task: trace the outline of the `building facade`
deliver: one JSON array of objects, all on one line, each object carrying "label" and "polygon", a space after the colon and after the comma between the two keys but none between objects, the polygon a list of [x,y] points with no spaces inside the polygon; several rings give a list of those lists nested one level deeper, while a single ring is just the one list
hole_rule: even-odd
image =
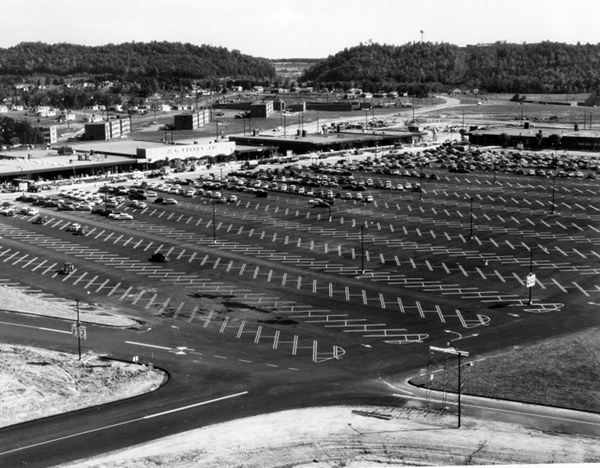
[{"label": "building facade", "polygon": [[267,100],[268,101],[255,102],[250,105],[251,118],[267,118],[272,114],[274,110],[273,105],[273,101]]},{"label": "building facade", "polygon": [[109,140],[125,136],[131,132],[131,122],[129,118],[119,118],[111,120],[86,124],[85,127],[84,140]]},{"label": "building facade", "polygon": [[174,126],[175,130],[191,130],[196,129],[205,125],[210,122],[210,109],[203,109],[193,113],[189,113],[179,114],[174,116]]}]

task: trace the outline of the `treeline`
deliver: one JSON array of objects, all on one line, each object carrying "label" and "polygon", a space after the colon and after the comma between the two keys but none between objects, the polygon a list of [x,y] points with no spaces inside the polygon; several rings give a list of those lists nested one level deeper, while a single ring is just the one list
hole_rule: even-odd
[{"label": "treeline", "polygon": [[18,120],[8,117],[0,116],[0,145],[13,145],[18,143],[23,144],[34,144],[43,141],[40,129],[35,127],[25,120]]},{"label": "treeline", "polygon": [[259,80],[269,79],[275,76],[275,69],[269,60],[245,55],[236,50],[206,45],[197,46],[188,43],[164,42],[110,44],[101,46],[86,46],[66,43],[50,44],[36,43],[21,43],[11,48],[0,48],[0,75],[5,76],[22,77],[36,75],[55,76],[100,76],[108,78],[133,81],[140,81],[146,79],[157,79],[163,84],[182,79],[210,80],[223,78]]},{"label": "treeline", "polygon": [[445,43],[411,43],[401,46],[374,44],[363,44],[338,52],[305,71],[300,80],[321,87],[348,89],[354,87],[370,92],[381,91],[406,91],[417,94],[425,94],[432,91],[447,91],[456,88],[505,93],[587,93],[600,84],[600,45],[574,45],[550,42],[531,44],[509,44],[500,42],[491,45],[462,47]]}]

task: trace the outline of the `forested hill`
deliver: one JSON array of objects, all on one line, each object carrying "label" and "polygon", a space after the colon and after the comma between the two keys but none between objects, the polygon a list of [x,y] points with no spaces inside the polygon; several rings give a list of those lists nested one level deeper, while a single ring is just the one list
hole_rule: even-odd
[{"label": "forested hill", "polygon": [[454,87],[484,90],[490,92],[531,93],[575,93],[588,92],[600,84],[600,45],[572,45],[561,43],[544,42],[533,44],[518,44],[496,43],[491,45],[462,47],[444,43],[411,43],[400,46],[373,44],[364,44],[338,52],[305,71],[300,80],[335,88],[359,87],[366,91],[382,91],[401,90],[412,91],[447,90]]},{"label": "forested hill", "polygon": [[116,78],[136,79],[154,77],[162,79],[177,78],[204,79],[230,78],[235,79],[270,79],[275,76],[275,70],[270,61],[245,55],[236,50],[229,51],[225,48],[206,45],[198,46],[187,43],[160,42],[111,44],[100,46],[87,46],[63,43],[50,45],[39,42],[33,43],[21,43],[11,48],[0,48],[0,75],[24,76],[29,75],[50,75],[61,76],[76,75],[109,76]]}]

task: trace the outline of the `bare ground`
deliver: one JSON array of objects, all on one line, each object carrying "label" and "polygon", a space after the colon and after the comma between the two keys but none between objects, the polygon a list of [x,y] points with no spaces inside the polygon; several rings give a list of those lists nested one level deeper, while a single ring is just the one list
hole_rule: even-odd
[{"label": "bare ground", "polygon": [[159,387],[165,379],[164,372],[144,366],[104,360],[93,354],[83,355],[81,362],[75,355],[22,346],[0,344],[0,426],[6,426],[39,418],[118,400],[152,391]]}]

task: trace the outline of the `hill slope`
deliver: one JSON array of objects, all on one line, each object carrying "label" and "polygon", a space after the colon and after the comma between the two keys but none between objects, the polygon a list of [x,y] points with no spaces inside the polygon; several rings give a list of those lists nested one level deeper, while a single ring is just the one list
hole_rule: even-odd
[{"label": "hill slope", "polygon": [[535,44],[518,44],[496,43],[491,45],[462,47],[444,43],[411,43],[400,46],[373,44],[364,44],[341,51],[316,64],[304,73],[301,80],[337,87],[359,86],[368,91],[390,90],[398,88],[410,89],[425,86],[429,89],[440,90],[456,87],[481,88],[491,92],[552,93],[575,93],[588,92],[600,83],[600,45],[572,45],[561,43],[543,42]]},{"label": "hill slope", "polygon": [[275,68],[268,60],[245,55],[236,50],[229,51],[225,48],[206,45],[198,46],[187,43],[164,42],[111,44],[102,46],[87,46],[63,43],[59,44],[36,43],[21,43],[13,47],[0,49],[0,75],[15,75],[19,76],[41,74],[63,76],[85,74],[94,76],[101,75],[123,78],[158,77],[171,77],[200,79],[223,78],[272,78],[275,74]]}]

